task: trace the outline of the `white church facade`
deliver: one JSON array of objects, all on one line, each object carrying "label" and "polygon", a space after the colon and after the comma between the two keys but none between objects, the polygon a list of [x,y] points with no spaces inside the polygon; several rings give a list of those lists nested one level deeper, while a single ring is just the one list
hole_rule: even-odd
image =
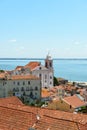
[{"label": "white church facade", "polygon": [[41,64],[41,62],[33,61],[34,62],[29,62],[27,65],[23,66],[17,66],[16,68],[12,73],[12,75],[27,75],[31,74],[40,78],[41,82],[41,87],[44,88],[49,88],[53,87],[53,81],[54,73],[53,64],[53,60],[49,54],[46,56],[46,57],[44,65]]}]

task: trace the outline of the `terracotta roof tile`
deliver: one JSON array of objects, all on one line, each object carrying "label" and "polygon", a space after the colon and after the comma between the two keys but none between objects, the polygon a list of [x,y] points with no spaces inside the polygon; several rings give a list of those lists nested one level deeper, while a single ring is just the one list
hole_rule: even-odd
[{"label": "terracotta roof tile", "polygon": [[16,105],[14,104],[19,105],[25,105],[20,101],[22,100],[18,100],[20,99],[15,96],[12,97],[0,98],[0,106],[5,106],[9,104],[13,104]]},{"label": "terracotta roof tile", "polygon": [[[18,105],[11,104],[4,106],[0,106],[0,129],[3,130],[27,130],[31,127],[35,128],[37,130],[86,130],[87,126],[87,115],[79,114],[70,113],[61,111],[45,109],[40,108],[36,107],[32,107],[23,105]],[[39,120],[36,119],[36,115],[38,115],[40,116]]]},{"label": "terracotta roof tile", "polygon": [[35,79],[33,80],[38,79],[39,79],[39,78],[33,75],[14,75],[16,76],[11,76],[11,78],[9,79],[16,80],[23,80],[23,79],[27,80],[31,79],[31,80]]},{"label": "terracotta roof tile", "polygon": [[35,62],[29,62],[26,66],[25,64],[25,68],[30,68],[32,70],[41,64],[39,63],[41,62],[37,62],[33,61]]},{"label": "terracotta roof tile", "polygon": [[24,67],[22,66],[18,66],[14,69],[17,70],[22,69]]},{"label": "terracotta roof tile", "polygon": [[74,108],[80,107],[81,106],[85,106],[87,104],[85,102],[80,99],[75,95],[74,96],[66,97],[62,100],[64,101],[70,105]]}]

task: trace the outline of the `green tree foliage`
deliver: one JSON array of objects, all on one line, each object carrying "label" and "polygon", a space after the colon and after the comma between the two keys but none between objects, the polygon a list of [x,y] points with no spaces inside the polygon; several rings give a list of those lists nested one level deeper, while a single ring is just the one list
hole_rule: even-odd
[{"label": "green tree foliage", "polygon": [[54,75],[54,86],[58,86],[59,84],[59,83],[56,77]]},{"label": "green tree foliage", "polygon": [[4,71],[5,70],[0,70],[0,73],[3,73]]}]

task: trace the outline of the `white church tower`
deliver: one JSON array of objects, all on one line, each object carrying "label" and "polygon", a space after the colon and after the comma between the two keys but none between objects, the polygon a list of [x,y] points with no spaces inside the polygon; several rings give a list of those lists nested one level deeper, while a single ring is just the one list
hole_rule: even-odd
[{"label": "white church tower", "polygon": [[49,56],[49,52],[47,56],[46,55],[45,63],[45,67],[49,69],[53,69],[53,61],[50,55]]},{"label": "white church tower", "polygon": [[48,52],[48,56],[47,54],[45,61],[45,66],[47,69],[48,70],[47,75],[47,88],[49,88],[53,87],[53,81],[54,75],[53,64],[53,60],[49,54]]}]

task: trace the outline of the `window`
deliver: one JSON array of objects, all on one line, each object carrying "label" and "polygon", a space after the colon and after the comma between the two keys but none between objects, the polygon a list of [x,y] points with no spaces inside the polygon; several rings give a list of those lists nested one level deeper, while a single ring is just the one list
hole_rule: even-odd
[{"label": "window", "polygon": [[45,75],[45,79],[47,79],[47,75]]},{"label": "window", "polygon": [[16,89],[17,93],[19,90],[18,86]]},{"label": "window", "polygon": [[14,93],[16,90],[14,87],[13,89]]},{"label": "window", "polygon": [[50,67],[52,67],[52,63],[50,61]]},{"label": "window", "polygon": [[50,76],[50,79],[52,79],[52,76]]},{"label": "window", "polygon": [[70,110],[72,108],[71,104],[70,106]]},{"label": "window", "polygon": [[39,74],[40,79],[41,78],[41,74]]},{"label": "window", "polygon": [[36,85],[35,90],[38,90],[38,87]]},{"label": "window", "polygon": [[20,82],[17,82],[17,85],[20,85]]},{"label": "window", "polygon": [[45,63],[45,67],[48,67],[48,65],[46,61]]},{"label": "window", "polygon": [[7,82],[4,83],[7,84]]},{"label": "window", "polygon": [[37,93],[34,94],[37,95]]},{"label": "window", "polygon": [[41,70],[41,67],[38,68]]},{"label": "window", "polygon": [[30,81],[28,81],[28,85],[30,85]]},{"label": "window", "polygon": [[15,93],[13,93],[13,96],[15,96]]},{"label": "window", "polygon": [[30,92],[30,97],[33,98],[33,92]]},{"label": "window", "polygon": [[15,86],[15,81],[13,83]]},{"label": "window", "polygon": [[23,85],[25,85],[25,82],[23,80]]},{"label": "window", "polygon": [[45,79],[45,84],[47,82]]},{"label": "window", "polygon": [[49,83],[52,84],[52,82]]},{"label": "window", "polygon": [[21,91],[24,91],[24,87],[23,88],[22,86]]}]

